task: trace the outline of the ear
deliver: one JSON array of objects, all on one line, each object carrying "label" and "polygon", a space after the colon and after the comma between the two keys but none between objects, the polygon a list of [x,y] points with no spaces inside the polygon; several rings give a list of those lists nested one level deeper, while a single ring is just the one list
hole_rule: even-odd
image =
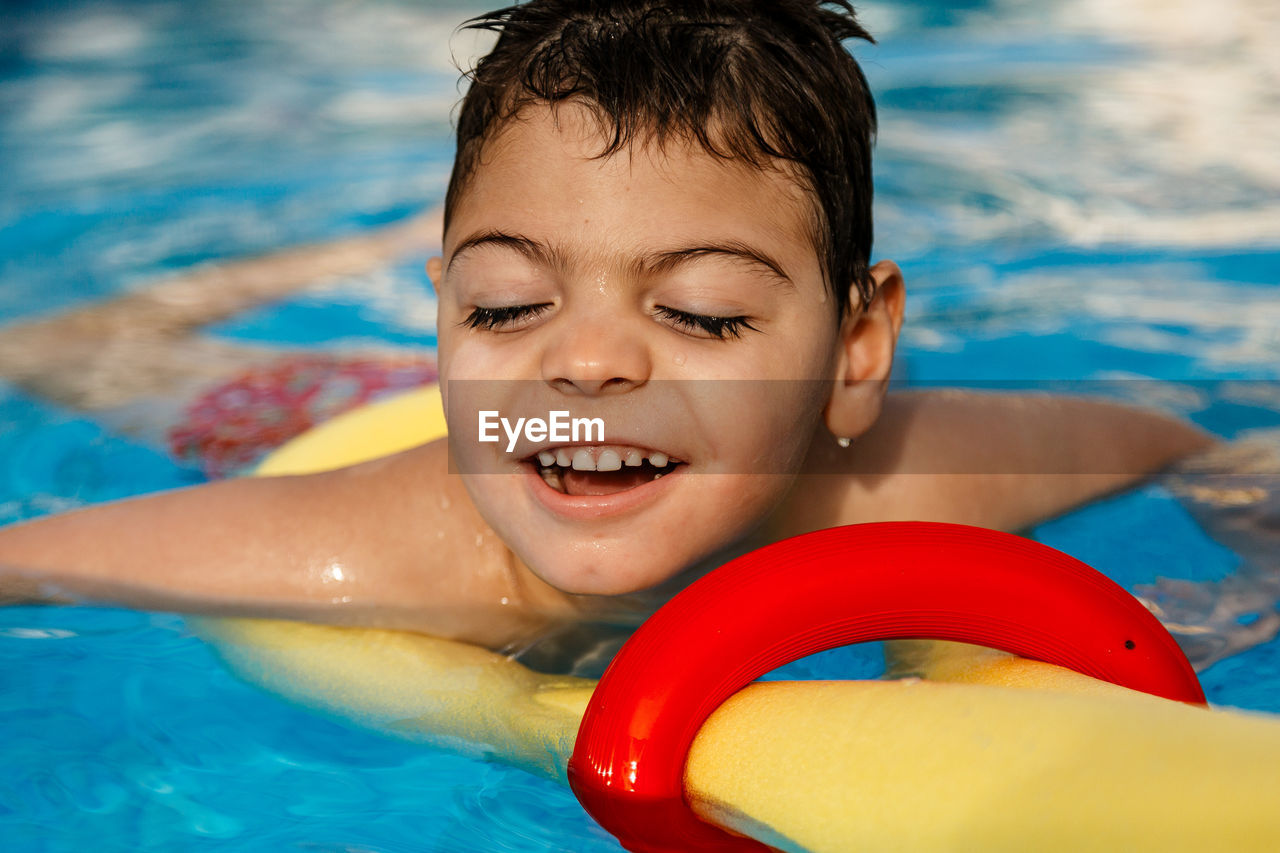
[{"label": "ear", "polygon": [[[897,339],[903,320],[905,289],[902,273],[895,263],[886,260],[878,263],[869,270],[874,293],[871,303],[863,309],[852,309],[841,324],[839,345],[840,349],[833,389],[825,413],[826,426],[837,437],[852,438],[862,434],[878,417],[889,380]],[[851,305],[859,305],[860,297],[856,287],[850,286]]]},{"label": "ear", "polygon": [[437,297],[440,295],[440,286],[444,272],[443,261],[440,256],[433,256],[427,261],[426,268],[426,272],[432,284],[433,289]]}]

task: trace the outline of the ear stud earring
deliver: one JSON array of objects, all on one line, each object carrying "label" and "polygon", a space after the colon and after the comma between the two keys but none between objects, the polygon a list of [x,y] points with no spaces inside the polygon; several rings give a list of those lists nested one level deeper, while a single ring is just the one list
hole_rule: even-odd
[{"label": "ear stud earring", "polygon": [[836,443],[842,448],[846,448],[850,447],[852,443],[852,439],[847,437],[836,437]]}]

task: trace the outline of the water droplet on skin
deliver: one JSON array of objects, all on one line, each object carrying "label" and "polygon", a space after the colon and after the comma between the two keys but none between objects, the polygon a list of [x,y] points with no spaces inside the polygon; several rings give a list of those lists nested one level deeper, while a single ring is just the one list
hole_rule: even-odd
[{"label": "water droplet on skin", "polygon": [[687,357],[684,352],[677,352],[673,357],[674,364],[678,366],[682,366],[685,364]]},{"label": "water droplet on skin", "polygon": [[510,603],[509,598],[504,595],[500,600],[500,604],[505,606]]},{"label": "water droplet on skin", "polygon": [[477,533],[475,540],[475,545],[477,549],[483,548],[484,543],[484,535],[481,533]]},{"label": "water droplet on skin", "polygon": [[440,509],[447,511],[451,508],[451,501],[448,496],[442,494],[440,497]]},{"label": "water droplet on skin", "polygon": [[323,584],[340,584],[348,580],[348,574],[343,565],[338,560],[332,560],[329,562],[312,569],[312,576],[317,579]]}]

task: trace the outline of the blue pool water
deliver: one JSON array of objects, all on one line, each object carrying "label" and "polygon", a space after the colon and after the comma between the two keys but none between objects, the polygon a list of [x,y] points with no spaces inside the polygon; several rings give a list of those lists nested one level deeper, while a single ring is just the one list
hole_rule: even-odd
[{"label": "blue pool water", "polygon": [[[905,268],[910,293],[898,373],[905,383],[1034,386],[1056,378],[1154,402],[1225,436],[1280,426],[1280,302],[1274,290],[1280,243],[1276,44],[1280,20],[1264,0],[1229,2],[1204,20],[1157,4],[1067,0],[949,3],[918,1],[864,7],[880,46],[857,48],[882,106],[877,165],[877,257],[894,257]],[[349,235],[399,219],[441,200],[452,151],[448,111],[457,91],[450,51],[464,58],[476,48],[452,27],[486,6],[472,2],[66,0],[5,4],[0,13],[0,322],[27,318],[121,293],[194,264]],[[526,774],[352,730],[234,681],[177,616],[88,608],[0,608],[0,837],[6,850],[617,851],[561,787]],[[203,479],[151,444],[0,383],[0,524]],[[424,255],[218,322],[208,332],[229,341],[307,348],[435,345]],[[1149,483],[1040,526],[1034,534],[1135,588],[1162,576],[1214,583],[1242,572],[1242,558],[1208,538],[1163,486]],[[1214,664],[1201,675],[1212,702],[1280,713],[1280,643],[1272,640]],[[877,650],[854,647],[792,665],[781,676],[875,676]]]}]

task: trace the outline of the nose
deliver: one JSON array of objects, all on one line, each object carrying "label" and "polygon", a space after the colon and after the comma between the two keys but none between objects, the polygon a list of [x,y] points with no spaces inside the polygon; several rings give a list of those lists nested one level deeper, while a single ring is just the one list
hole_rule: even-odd
[{"label": "nose", "polygon": [[545,381],[565,393],[593,396],[627,391],[644,384],[650,377],[652,359],[638,329],[626,329],[626,322],[607,325],[599,323],[567,324],[543,353],[542,374]]}]

